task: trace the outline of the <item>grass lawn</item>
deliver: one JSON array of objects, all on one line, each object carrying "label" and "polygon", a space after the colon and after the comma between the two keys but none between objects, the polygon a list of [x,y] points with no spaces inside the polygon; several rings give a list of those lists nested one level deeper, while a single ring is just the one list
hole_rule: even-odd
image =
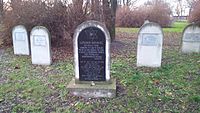
[{"label": "grass lawn", "polygon": [[0,106],[0,112],[14,112],[12,113],[24,112],[28,113],[33,112],[38,113],[53,112],[51,113],[68,112],[178,112],[191,112],[195,113],[200,112],[200,54],[194,54],[186,55],[182,54],[176,49],[171,50],[165,49],[163,57],[163,67],[155,69],[149,68],[138,68],[135,66],[136,60],[135,54],[126,58],[112,58],[111,76],[117,78],[118,84],[117,97],[113,99],[86,99],[70,96],[66,87],[67,85],[74,75],[73,63],[72,59],[58,62],[54,62],[54,64],[50,66],[35,66],[31,64],[30,57],[22,56],[13,56],[13,49],[6,49],[4,53],[0,58]]},{"label": "grass lawn", "polygon": [[[112,99],[103,98],[97,99],[88,99],[77,97],[70,95],[66,87],[74,76],[73,58],[69,58],[62,61],[57,60],[50,66],[42,66],[32,65],[30,56],[19,56],[13,55],[13,49],[8,48],[1,52],[0,53],[0,112],[25,113],[51,113],[90,112],[103,112],[107,113],[116,112],[124,112],[128,113],[132,112],[141,113],[145,112],[166,113],[172,112],[175,113],[200,113],[200,54],[182,54],[180,51],[180,37],[169,32],[170,35],[165,37],[166,43],[163,48],[163,52],[162,67],[158,68],[154,68],[136,67],[136,56],[137,38],[129,38],[115,41],[115,46],[122,50],[122,53],[114,55],[112,59],[111,72],[111,76],[117,79],[117,97]],[[175,27],[165,31],[171,32],[173,28],[175,32],[180,32],[187,23],[175,23]],[[123,28],[117,28],[120,32],[124,32],[133,33],[126,30]]]},{"label": "grass lawn", "polygon": [[[184,29],[188,24],[187,22],[175,22],[172,26],[171,28],[163,28],[163,31],[166,32],[171,32],[182,33]],[[119,32],[134,33],[138,33],[139,29],[140,28],[116,28],[116,31]]]}]

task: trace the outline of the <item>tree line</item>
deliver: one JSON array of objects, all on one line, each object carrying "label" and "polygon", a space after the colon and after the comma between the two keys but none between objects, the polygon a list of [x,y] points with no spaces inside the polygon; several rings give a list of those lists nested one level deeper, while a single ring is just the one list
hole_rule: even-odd
[{"label": "tree line", "polygon": [[[55,40],[68,38],[72,38],[74,30],[78,25],[87,20],[95,20],[103,22],[107,27],[110,33],[113,41],[115,38],[115,25],[127,27],[137,27],[141,26],[146,19],[159,23],[163,26],[167,26],[170,22],[171,10],[168,4],[163,0],[153,0],[146,3],[142,6],[138,6],[137,8],[132,8],[138,0],[10,0],[6,2],[2,0],[0,0],[0,18],[3,23],[4,27],[3,31],[0,35],[4,38],[5,42],[11,42],[11,38],[8,38],[13,27],[18,24],[22,24],[26,26],[30,30],[33,26],[38,25],[42,25],[48,28],[53,36]],[[190,18],[190,22],[198,22],[200,19],[200,0],[187,0],[191,13]],[[182,0],[174,0],[181,5]],[[54,42],[59,42],[58,40]]]}]

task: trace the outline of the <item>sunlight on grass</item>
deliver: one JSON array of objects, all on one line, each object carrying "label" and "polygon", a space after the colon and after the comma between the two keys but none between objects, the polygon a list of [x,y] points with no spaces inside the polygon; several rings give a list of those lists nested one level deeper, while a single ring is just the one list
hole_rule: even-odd
[{"label": "sunlight on grass", "polygon": [[[171,28],[163,28],[163,31],[166,32],[175,32],[179,33],[183,32],[184,28],[189,24],[186,22],[175,22],[172,26]],[[138,32],[140,28],[127,28],[117,27],[116,30],[117,33],[124,33],[122,32],[129,33],[138,33]]]},{"label": "sunlight on grass", "polygon": [[176,32],[180,33],[183,32],[184,28],[189,24],[186,22],[175,22],[172,26],[171,28],[164,28],[164,32]]}]

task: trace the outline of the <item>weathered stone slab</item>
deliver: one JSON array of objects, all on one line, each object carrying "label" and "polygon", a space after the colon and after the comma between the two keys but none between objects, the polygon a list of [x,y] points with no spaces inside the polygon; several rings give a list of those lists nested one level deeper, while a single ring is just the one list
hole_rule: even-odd
[{"label": "weathered stone slab", "polygon": [[74,79],[68,84],[67,88],[70,92],[72,95],[86,98],[100,98],[104,97],[111,98],[116,97],[116,80],[111,80],[111,84],[98,84],[94,85],[93,83],[93,86],[91,82],[91,84],[79,84],[75,83],[75,79]]},{"label": "weathered stone slab", "polygon": [[28,34],[26,28],[24,26],[20,25],[16,26],[15,26],[12,31],[12,37],[13,41],[14,53],[16,55],[30,55],[29,44]]},{"label": "weathered stone slab", "polygon": [[190,25],[188,25],[185,29],[183,33],[182,46],[182,52],[185,53],[191,53],[195,52],[196,53],[200,53],[200,27],[198,25],[192,24]]},{"label": "weathered stone slab", "polygon": [[138,35],[138,39],[137,56],[137,66],[155,67],[160,67],[161,65],[162,54],[163,38],[163,33],[162,29],[158,24],[150,22],[146,22],[141,28]]},{"label": "weathered stone slab", "polygon": [[32,60],[32,64],[43,65],[51,65],[52,61],[51,49],[50,36],[48,29],[44,28],[46,27],[41,26],[37,26],[33,28],[31,32],[31,52]]}]

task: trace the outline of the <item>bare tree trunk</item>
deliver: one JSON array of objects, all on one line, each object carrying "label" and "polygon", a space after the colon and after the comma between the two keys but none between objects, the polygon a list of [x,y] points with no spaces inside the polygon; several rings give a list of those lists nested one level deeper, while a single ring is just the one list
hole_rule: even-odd
[{"label": "bare tree trunk", "polygon": [[91,0],[91,17],[92,19],[100,21],[101,19],[101,13],[100,8],[101,10],[100,5],[100,1],[98,0]]},{"label": "bare tree trunk", "polygon": [[115,22],[116,14],[117,4],[117,0],[110,0],[110,3],[109,0],[103,0],[103,9],[104,21],[110,33],[112,42],[114,39],[115,41]]},{"label": "bare tree trunk", "polygon": [[126,2],[126,6],[129,6],[130,0],[127,0]]},{"label": "bare tree trunk", "polygon": [[112,39],[112,41],[115,40],[115,35],[116,37],[115,32],[116,34],[115,27],[116,16],[117,4],[117,0],[111,0],[111,17],[112,15],[111,20],[112,18],[111,23],[111,27],[110,31]]},{"label": "bare tree trunk", "polygon": [[3,0],[0,0],[0,19],[3,15]]},{"label": "bare tree trunk", "polygon": [[73,29],[77,28],[75,27],[77,26],[83,22],[84,19],[85,21],[85,18],[83,10],[83,0],[73,0],[73,7],[74,8],[70,9],[72,13],[73,13],[75,14],[70,17],[71,18],[69,19],[74,21],[74,23],[69,23],[72,24],[71,34],[73,37],[73,31],[74,33]]},{"label": "bare tree trunk", "polygon": [[123,4],[125,7],[126,3],[125,0],[123,0]]}]

